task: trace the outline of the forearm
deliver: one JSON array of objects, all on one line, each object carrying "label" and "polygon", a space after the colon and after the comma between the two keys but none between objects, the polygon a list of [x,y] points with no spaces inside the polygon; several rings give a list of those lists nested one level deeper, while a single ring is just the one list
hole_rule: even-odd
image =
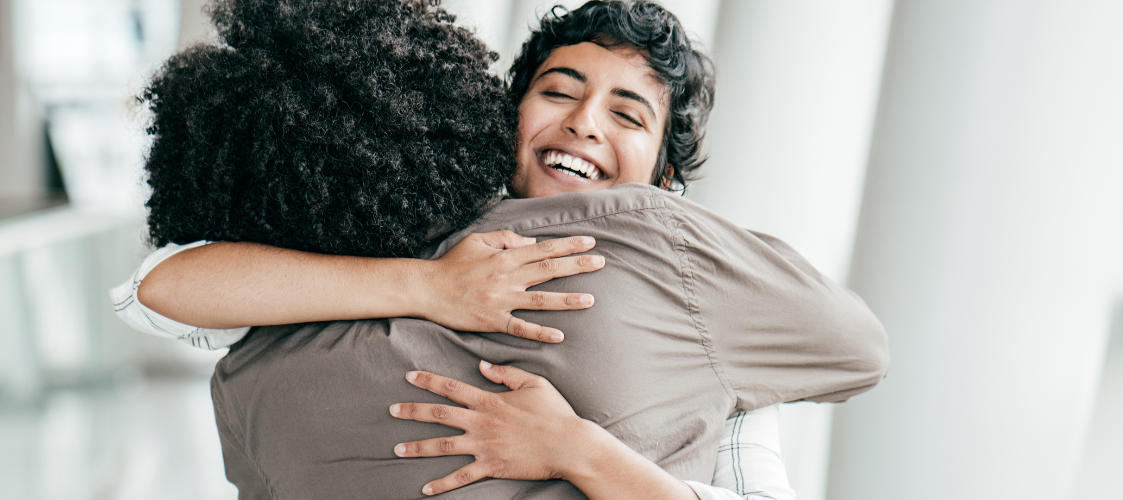
[{"label": "forearm", "polygon": [[411,259],[380,259],[316,254],[247,243],[224,243],[220,242],[184,251],[166,260],[150,272],[138,288],[138,299],[146,306],[163,315],[180,322],[203,328],[233,328],[242,326],[284,324],[326,320],[357,319],[380,317],[416,316],[418,303],[412,293],[425,278],[421,269],[429,262]]},{"label": "forearm", "polygon": [[618,440],[596,424],[586,421],[582,440],[587,442],[587,450],[580,459],[573,462],[567,471],[564,478],[576,486],[591,500],[609,499],[618,500],[632,499],[643,500],[665,499],[670,500],[698,500],[698,497],[690,487]]}]

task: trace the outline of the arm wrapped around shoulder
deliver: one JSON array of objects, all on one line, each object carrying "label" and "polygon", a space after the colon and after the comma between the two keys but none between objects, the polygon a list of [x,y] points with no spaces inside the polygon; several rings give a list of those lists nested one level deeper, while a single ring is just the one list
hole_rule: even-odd
[{"label": "arm wrapped around shoulder", "polygon": [[692,270],[690,278],[697,298],[698,318],[712,343],[716,369],[725,377],[737,399],[737,411],[748,411],[779,402],[799,401],[838,402],[873,388],[885,375],[888,368],[888,341],[881,324],[858,295],[822,275],[791,247],[771,236],[731,227],[731,223],[710,214],[693,211],[681,214],[680,226]]}]

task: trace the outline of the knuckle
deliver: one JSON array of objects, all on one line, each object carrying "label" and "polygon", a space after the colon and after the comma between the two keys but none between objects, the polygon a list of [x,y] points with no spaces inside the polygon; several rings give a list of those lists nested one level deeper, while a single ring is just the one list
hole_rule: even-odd
[{"label": "knuckle", "polygon": [[421,455],[423,452],[423,448],[421,442],[414,442],[416,443],[411,443],[407,445],[406,450],[407,454],[414,455]]},{"label": "knuckle", "polygon": [[553,250],[556,246],[555,240],[546,240],[539,243],[539,250],[548,252]]},{"label": "knuckle", "polygon": [[448,438],[443,438],[437,441],[437,446],[438,450],[442,453],[452,453],[455,449],[455,445],[452,439]]},{"label": "knuckle", "polygon": [[509,468],[509,463],[506,459],[497,458],[491,460],[488,465],[491,472],[491,477],[502,478],[508,477],[507,476]]},{"label": "knuckle", "polygon": [[492,416],[482,419],[481,423],[484,428],[490,430],[498,430],[504,427],[502,419]]},{"label": "knuckle", "polygon": [[419,372],[416,381],[420,384],[427,385],[431,383],[432,379],[432,374],[425,372]]},{"label": "knuckle", "polygon": [[465,470],[461,470],[455,473],[454,479],[457,483],[461,485],[466,485],[471,483],[471,475],[469,471]]},{"label": "knuckle", "polygon": [[547,273],[553,273],[557,271],[560,267],[558,261],[554,259],[547,259],[539,262],[539,266],[541,270]]},{"label": "knuckle", "polygon": [[[501,293],[497,291],[493,290],[488,290],[480,293],[480,297],[482,302],[487,303],[494,303],[499,301],[501,297]],[[499,281],[498,279],[494,279],[493,282]]]},{"label": "knuckle", "polygon": [[540,292],[532,292],[529,296],[529,300],[532,305],[536,307],[542,307],[546,305],[547,301],[547,297],[544,293]]},{"label": "knuckle", "polygon": [[577,257],[576,264],[581,267],[586,267],[592,265],[592,260],[590,256],[586,255],[582,255]]},{"label": "knuckle", "polygon": [[[492,393],[487,393],[480,396],[477,406],[479,410],[485,411],[491,411],[497,408],[501,401],[499,397]],[[489,425],[493,423],[502,423],[497,417],[488,417],[484,419],[485,425]]]},{"label": "knuckle", "polygon": [[415,414],[417,409],[415,404],[410,403],[406,403],[401,405],[400,410],[402,415],[412,418]]},{"label": "knuckle", "polygon": [[458,392],[461,388],[461,384],[459,381],[452,379],[446,379],[443,384],[446,391],[451,392]]},{"label": "knuckle", "polygon": [[512,322],[511,327],[511,335],[519,337],[527,337],[528,333],[526,326],[521,322]]},{"label": "knuckle", "polygon": [[451,409],[442,405],[438,405],[433,407],[432,414],[433,418],[439,420],[443,420],[449,418],[451,415]]}]

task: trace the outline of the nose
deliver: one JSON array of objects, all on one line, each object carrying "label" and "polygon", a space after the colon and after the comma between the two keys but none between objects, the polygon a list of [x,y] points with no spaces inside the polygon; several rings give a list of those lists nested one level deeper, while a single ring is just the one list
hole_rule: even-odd
[{"label": "nose", "polygon": [[579,138],[591,140],[596,143],[601,143],[604,139],[604,134],[602,129],[598,123],[594,107],[590,102],[586,101],[574,107],[570,114],[566,116],[561,125],[568,132]]}]

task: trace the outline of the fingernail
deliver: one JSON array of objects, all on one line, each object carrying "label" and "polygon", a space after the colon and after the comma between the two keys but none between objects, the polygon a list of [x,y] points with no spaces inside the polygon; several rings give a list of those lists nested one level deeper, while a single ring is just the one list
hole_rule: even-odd
[{"label": "fingernail", "polygon": [[601,266],[605,264],[605,258],[602,256],[592,256],[591,261],[594,266]]},{"label": "fingernail", "polygon": [[583,295],[578,298],[578,304],[585,306],[590,306],[593,304],[594,300],[593,296],[589,295]]},{"label": "fingernail", "polygon": [[552,342],[559,342],[563,341],[564,337],[564,336],[561,332],[551,333],[550,338]]},{"label": "fingernail", "polygon": [[400,457],[404,457],[406,450],[406,446],[403,444],[399,444],[395,446],[394,451],[396,455]]},{"label": "fingernail", "polygon": [[395,404],[390,407],[390,413],[395,416],[399,414],[401,409],[400,404]]},{"label": "fingernail", "polygon": [[427,485],[423,487],[422,492],[423,494],[428,496],[433,494],[433,488],[429,485]]},{"label": "fingernail", "polygon": [[489,368],[493,365],[492,364],[484,360],[482,360],[481,359],[480,364],[484,369]]},{"label": "fingernail", "polygon": [[524,237],[524,243],[529,244],[527,245],[536,243],[536,238],[528,237]]},{"label": "fingernail", "polygon": [[417,378],[418,374],[419,373],[415,371],[411,371],[406,373],[406,379],[409,381],[413,381]]},{"label": "fingernail", "polygon": [[592,237],[585,236],[587,237],[582,237],[582,243],[586,245],[594,245],[596,240]]}]

